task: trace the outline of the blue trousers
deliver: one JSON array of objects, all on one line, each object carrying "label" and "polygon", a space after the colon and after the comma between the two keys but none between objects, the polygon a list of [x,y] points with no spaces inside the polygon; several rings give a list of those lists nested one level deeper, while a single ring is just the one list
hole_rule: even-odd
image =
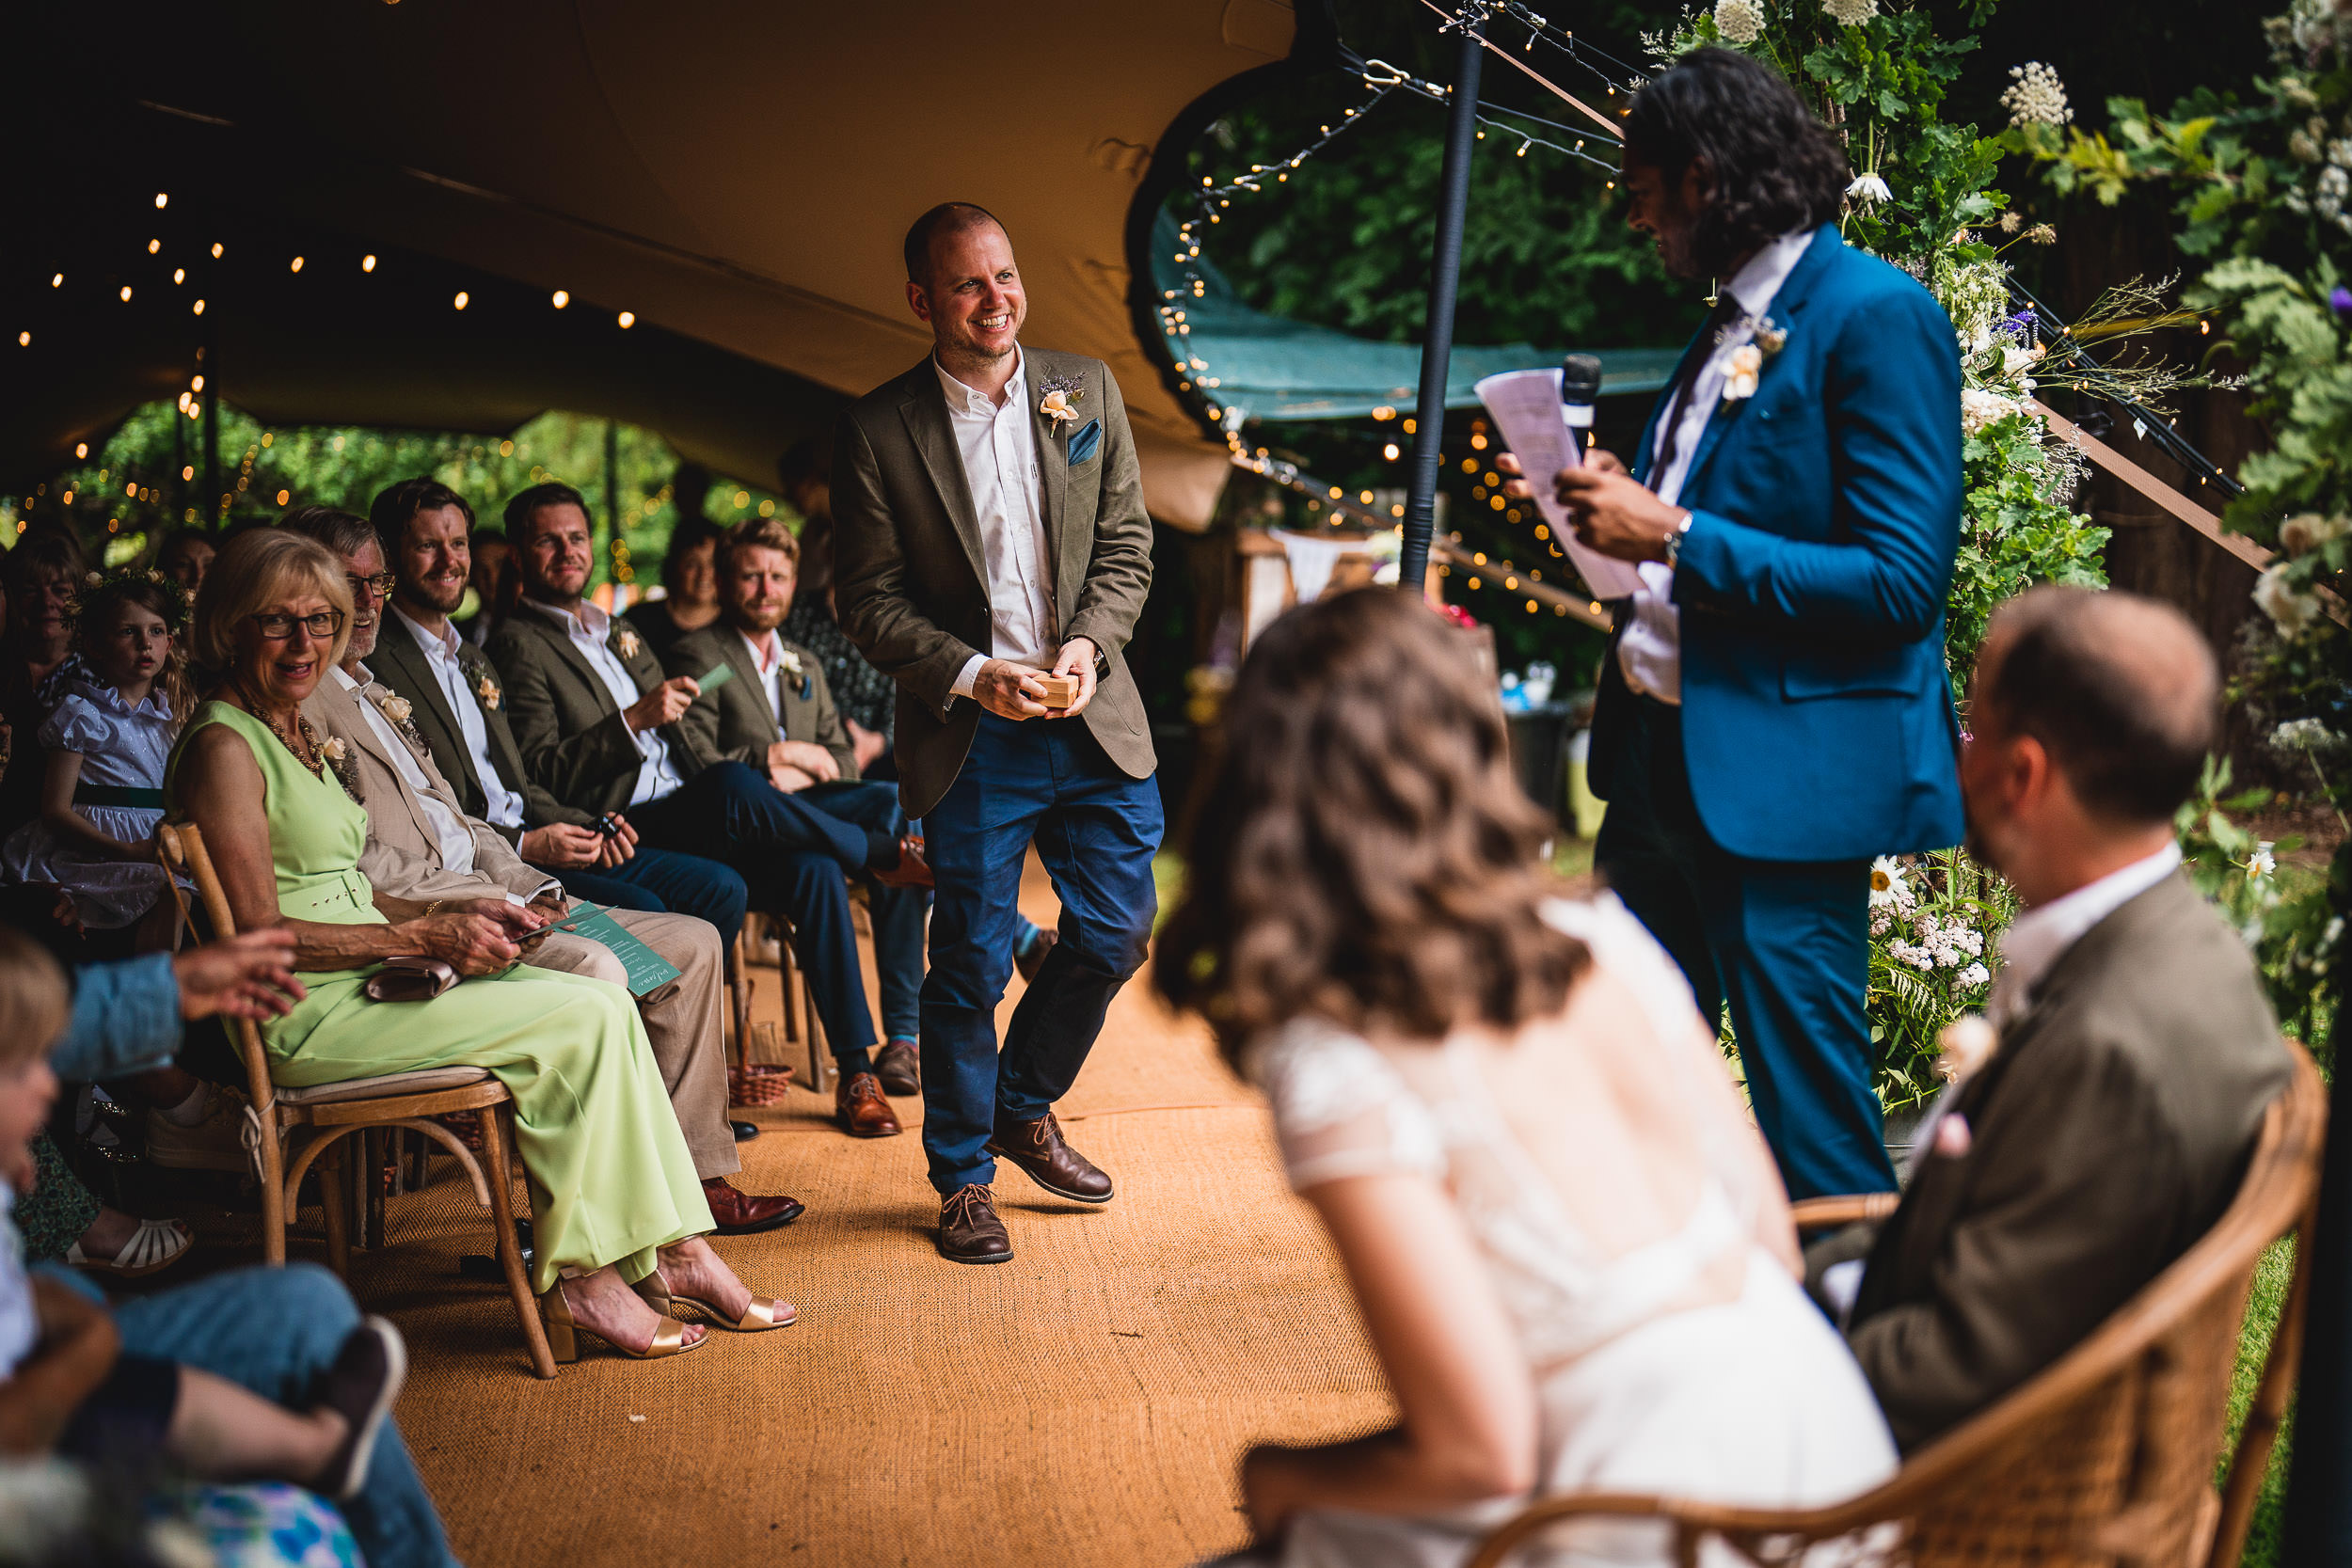
[{"label": "blue trousers", "polygon": [[613,908],[647,912],[675,912],[700,917],[718,928],[723,949],[729,951],[741,927],[750,897],[743,877],[719,861],[640,844],[630,859],[612,867],[552,870],[570,895]]},{"label": "blue trousers", "polygon": [[[724,761],[705,769],[665,799],[631,810],[629,817],[646,842],[727,863],[743,879],[751,907],[786,913],[795,927],[794,952],[808,978],[817,1010],[835,1053],[869,1049],[878,1039],[866,996],[844,877],[865,877],[877,833],[894,840],[904,822],[890,785],[851,783],[786,794],[741,762]],[[919,982],[902,974],[908,953],[919,977],[919,937],[910,943],[904,903],[913,902],[913,929],[920,932],[921,904],[886,888],[876,890],[889,895],[873,905],[879,955],[887,927],[901,966],[898,977],[885,961],[882,986],[886,1008],[900,979],[909,991]]]},{"label": "blue trousers", "polygon": [[[315,1384],[359,1322],[359,1313],[341,1281],[316,1264],[295,1263],[283,1268],[243,1268],[111,1305],[124,1354],[177,1362],[213,1373],[288,1408],[308,1409]],[[456,1568],[437,1513],[394,1425],[387,1419],[359,1496],[339,1505],[370,1568]],[[95,1289],[65,1269],[44,1268],[46,1275],[100,1300]]]},{"label": "blue trousers", "polygon": [[[866,872],[857,876],[867,893],[882,1008],[882,1037],[894,1041],[918,1038],[920,992],[925,972],[926,916],[930,902],[929,894],[920,889],[886,886]],[[912,827],[904,816],[894,782],[863,780],[815,784],[800,796],[821,812],[859,827],[897,836]]]},{"label": "blue trousers", "polygon": [[1597,869],[1682,969],[1703,1016],[1713,1024],[1727,997],[1754,1112],[1792,1198],[1896,1190],[1897,1180],[1883,1148],[1882,1110],[1870,1083],[1874,1054],[1866,1016],[1868,871],[1867,862],[1786,863],[1742,859],[1722,848],[1707,834],[1690,793],[1678,707],[1636,696],[1596,852]]},{"label": "blue trousers", "polygon": [[[1049,720],[1013,721],[982,712],[969,754],[954,784],[924,819],[928,857],[937,881],[930,932],[930,969],[922,988],[920,1052],[925,1114],[923,1135],[930,1181],[942,1193],[993,1180],[994,1162],[984,1150],[997,1120],[1031,1120],[1045,1114],[1073,1083],[1101,1028],[1110,999],[1146,957],[1157,908],[1152,864],[1165,827],[1156,784],[1129,777],[1108,759],[1083,722]],[[993,1014],[1010,974],[1025,851],[1032,840],[1062,902],[1059,938],[1018,1007],[999,1053]]]}]

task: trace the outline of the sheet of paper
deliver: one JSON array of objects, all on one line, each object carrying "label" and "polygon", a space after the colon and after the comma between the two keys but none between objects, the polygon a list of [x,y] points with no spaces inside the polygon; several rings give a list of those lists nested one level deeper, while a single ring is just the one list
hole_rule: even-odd
[{"label": "sheet of paper", "polygon": [[1566,513],[1556,501],[1551,478],[1561,469],[1581,463],[1581,442],[1563,418],[1559,396],[1561,372],[1556,368],[1500,372],[1478,381],[1474,389],[1502,433],[1505,445],[1518,457],[1535,496],[1538,512],[1597,600],[1628,597],[1643,585],[1636,567],[1579,545]]},{"label": "sheet of paper", "polygon": [[631,994],[642,999],[675,980],[680,971],[622,927],[612,916],[607,908],[585,900],[574,902],[568,914],[555,925],[555,928],[591,939],[608,947],[623,962]]},{"label": "sheet of paper", "polygon": [[732,665],[723,660],[696,679],[699,692],[707,693],[724,685],[736,675]]}]

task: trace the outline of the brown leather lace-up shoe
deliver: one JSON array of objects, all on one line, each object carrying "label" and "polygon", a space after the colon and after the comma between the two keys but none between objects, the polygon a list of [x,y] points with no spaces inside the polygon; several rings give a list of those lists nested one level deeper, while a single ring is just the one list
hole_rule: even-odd
[{"label": "brown leather lace-up shoe", "polygon": [[876,1074],[885,1093],[906,1096],[920,1094],[919,1056],[917,1047],[908,1040],[893,1040],[884,1046],[875,1056]]},{"label": "brown leather lace-up shoe", "polygon": [[701,1185],[720,1235],[757,1234],[790,1223],[805,1211],[801,1201],[787,1196],[755,1196],[742,1193],[723,1177],[706,1179]]},{"label": "brown leather lace-up shoe", "polygon": [[879,1137],[898,1134],[902,1130],[874,1073],[844,1074],[836,1084],[835,1119],[844,1132],[854,1137]]},{"label": "brown leather lace-up shoe", "polygon": [[899,838],[899,859],[890,867],[874,867],[871,872],[879,882],[895,887],[932,888],[935,884],[933,874],[925,858],[925,841],[920,837],[906,833]]},{"label": "brown leather lace-up shoe", "polygon": [[1049,1194],[1073,1201],[1094,1204],[1109,1202],[1114,1193],[1110,1178],[1069,1145],[1062,1137],[1055,1116],[1050,1112],[1039,1119],[1024,1122],[999,1120],[986,1149],[992,1154],[1009,1161]]},{"label": "brown leather lace-up shoe", "polygon": [[937,1245],[942,1257],[960,1263],[991,1264],[1008,1261],[1013,1257],[1006,1228],[994,1210],[991,1186],[972,1183],[958,1189],[944,1198]]}]

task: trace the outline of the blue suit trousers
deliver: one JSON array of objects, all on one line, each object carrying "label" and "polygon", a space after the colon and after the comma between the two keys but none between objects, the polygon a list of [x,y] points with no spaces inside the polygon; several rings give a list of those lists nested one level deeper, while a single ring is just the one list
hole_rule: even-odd
[{"label": "blue suit trousers", "polygon": [[[1146,957],[1157,909],[1152,863],[1164,832],[1157,784],[1130,777],[1111,762],[1084,722],[1060,720],[1009,721],[983,711],[958,780],[924,819],[928,857],[937,882],[930,934],[930,969],[922,988],[920,1052],[925,1110],[923,1135],[930,1181],[942,1193],[993,1180],[994,1162],[985,1149],[997,1121],[1030,1121],[1046,1114],[1073,1083],[1101,1029],[1110,1000]],[[1061,902],[1059,939],[1022,999],[999,1052],[994,1012],[1009,976],[1025,850],[1033,841]]]},{"label": "blue suit trousers", "polygon": [[1896,1190],[1895,1175],[1883,1145],[1882,1110],[1871,1086],[1872,1051],[1867,1015],[1868,864],[1866,861],[1773,862],[1734,856],[1708,837],[1692,800],[1678,707],[1639,696],[1626,705],[1627,721],[1616,736],[1610,802],[1596,847],[1596,869],[1684,971],[1703,1018],[1714,1025],[1727,998],[1754,1112],[1793,1198]]}]

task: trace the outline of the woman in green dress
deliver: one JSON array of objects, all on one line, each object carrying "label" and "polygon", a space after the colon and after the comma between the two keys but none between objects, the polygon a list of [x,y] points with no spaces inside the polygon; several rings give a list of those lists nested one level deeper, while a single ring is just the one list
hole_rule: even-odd
[{"label": "woman in green dress", "polygon": [[[545,922],[538,913],[494,899],[419,904],[376,893],[358,870],[367,819],[342,782],[336,740],[321,741],[296,711],[342,652],[353,601],[341,562],[311,540],[266,528],[230,540],[207,577],[195,611],[195,657],[219,683],[176,747],[167,776],[167,808],[199,826],[240,929],[277,924],[294,934],[304,997],[288,1015],[261,1026],[275,1082],[295,1087],[462,1062],[488,1069],[514,1095],[516,1146],[534,1192],[534,1279],[558,1359],[570,1359],[579,1327],[642,1359],[694,1349],[707,1333],[656,1309],[686,1298],[727,1326],[751,1329],[790,1323],[792,1309],[752,1294],[702,1239],[714,1224],[633,1004],[621,987],[520,965],[517,940]],[[383,958],[418,952],[447,961],[469,979],[429,1003],[370,1002],[361,989]]]}]

